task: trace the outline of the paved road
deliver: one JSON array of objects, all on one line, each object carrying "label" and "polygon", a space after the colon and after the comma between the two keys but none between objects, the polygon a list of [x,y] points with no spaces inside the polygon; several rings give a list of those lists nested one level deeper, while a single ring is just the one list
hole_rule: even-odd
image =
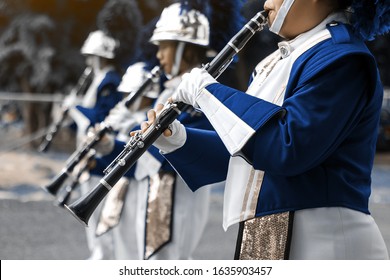
[{"label": "paved road", "polygon": [[[18,200],[10,200],[0,200],[0,249],[0,259],[6,259],[10,260],[15,259],[20,260],[27,259],[32,260],[39,259],[50,260],[75,259],[77,260],[86,259],[89,255],[86,243],[84,227],[69,214],[66,210],[53,206],[51,202],[46,200],[22,202]],[[227,233],[223,232],[221,224],[222,214],[221,210],[222,202],[220,193],[214,193],[210,210],[210,219],[209,224],[199,247],[196,251],[194,257],[196,259],[232,259],[234,254],[235,238],[237,227],[230,228]]]},{"label": "paved road", "polygon": [[[78,260],[86,259],[88,256],[84,228],[68,213],[64,210],[54,206],[48,201],[39,201],[21,202],[17,200],[0,200],[0,259],[17,260],[69,260],[73,259]],[[222,202],[219,194],[214,194],[212,198],[211,211],[210,219],[206,231],[194,255],[194,259],[220,259],[233,259],[236,232],[238,227],[233,227],[225,233],[221,227],[221,210]],[[374,216],[383,234],[388,247],[390,249],[390,223],[388,217],[390,210],[390,204],[373,204],[371,208]]]},{"label": "paved road", "polygon": [[[52,205],[51,197],[43,192],[36,184],[19,184],[11,188],[3,185],[3,179],[7,179],[4,174],[0,172],[0,259],[15,260],[26,260],[43,259],[64,260],[69,259],[82,260],[88,257],[84,228],[65,210]],[[221,226],[222,214],[222,194],[221,190],[215,190],[212,194],[209,223],[201,242],[194,255],[195,259],[233,259],[237,227],[233,227],[224,233]],[[371,210],[385,239],[388,248],[390,248],[390,221],[388,217],[390,213],[390,162],[387,157],[377,160],[373,175],[373,188]]]}]

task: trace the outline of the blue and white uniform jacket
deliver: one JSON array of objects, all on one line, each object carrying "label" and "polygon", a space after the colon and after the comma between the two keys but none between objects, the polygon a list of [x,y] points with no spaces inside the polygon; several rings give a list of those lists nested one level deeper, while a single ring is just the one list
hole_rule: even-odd
[{"label": "blue and white uniform jacket", "polygon": [[341,15],[332,15],[318,26],[291,41],[279,43],[279,49],[261,62],[256,68],[256,73],[246,93],[216,83],[208,86],[203,92],[198,103],[216,131],[204,131],[187,127],[187,140],[184,146],[165,156],[193,191],[208,184],[226,180],[224,204],[224,229],[232,224],[258,216],[303,209],[341,206],[369,214],[368,201],[371,190],[371,177],[383,91],[374,58],[362,41],[355,37],[347,24],[333,22]]},{"label": "blue and white uniform jacket", "polygon": [[118,87],[121,81],[121,77],[117,72],[110,68],[100,73],[96,74],[92,83],[84,97],[82,104],[76,106],[76,109],[82,113],[89,121],[91,126],[92,126],[103,121],[110,111],[123,97],[121,93],[117,91],[117,87]]}]

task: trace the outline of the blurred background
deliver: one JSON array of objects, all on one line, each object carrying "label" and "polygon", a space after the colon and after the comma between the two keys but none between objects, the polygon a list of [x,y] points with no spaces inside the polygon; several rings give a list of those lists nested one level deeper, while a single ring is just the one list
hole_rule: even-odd
[{"label": "blurred background", "polygon": [[[59,208],[52,205],[52,198],[42,191],[41,187],[60,171],[66,160],[75,149],[74,134],[70,129],[61,129],[52,144],[50,152],[44,154],[37,152],[37,148],[53,119],[53,115],[66,95],[76,83],[85,68],[85,61],[79,50],[90,32],[99,28],[108,30],[119,36],[126,37],[128,22],[137,20],[142,28],[159,16],[163,8],[176,1],[170,0],[136,0],[137,18],[132,11],[126,14],[123,9],[114,8],[126,5],[127,0],[0,0],[0,220],[0,259],[83,259],[88,255],[83,228],[70,215]],[[376,57],[383,83],[386,89],[381,118],[381,126],[378,139],[378,149],[373,176],[373,193],[372,208],[389,247],[390,241],[390,223],[385,215],[390,211],[390,95],[388,89],[390,85],[390,35],[379,37],[368,45]],[[201,259],[231,259],[233,255],[236,229],[223,233],[221,225],[222,189],[214,189],[213,194],[209,226],[196,256]],[[221,76],[238,89],[244,89],[254,66],[264,57],[274,50],[278,39],[269,32],[259,32],[239,55],[239,59],[230,70],[228,76]],[[129,65],[140,47],[130,38],[124,45],[118,60],[122,69]],[[240,12],[248,19],[261,9],[264,1],[248,0]],[[207,244],[216,244],[217,249],[211,247]]]}]

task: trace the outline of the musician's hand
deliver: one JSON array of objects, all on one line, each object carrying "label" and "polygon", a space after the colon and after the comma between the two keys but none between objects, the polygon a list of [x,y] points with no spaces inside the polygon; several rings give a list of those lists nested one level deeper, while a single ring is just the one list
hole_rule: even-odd
[{"label": "musician's hand", "polygon": [[[153,144],[156,147],[163,153],[169,153],[183,146],[186,140],[186,132],[185,128],[179,121],[175,120],[172,124],[170,124],[168,129],[166,129],[163,133]],[[147,114],[148,120],[141,123],[141,132],[144,133],[149,127],[154,125],[157,115],[160,113],[164,106],[163,104],[158,104],[155,109],[149,110]],[[129,135],[134,136],[137,132],[136,130]]]},{"label": "musician's hand", "polygon": [[191,72],[183,75],[182,80],[180,84],[171,99],[175,102],[183,102],[187,104],[191,105],[196,108],[198,108],[197,99],[202,93],[203,89],[211,84],[218,83],[206,70],[199,68],[194,68]]},{"label": "musician's hand", "polygon": [[[113,135],[109,133],[104,133],[104,134],[100,140],[95,144],[94,148],[96,151],[100,156],[104,156],[109,154],[113,151],[115,143],[115,140]],[[96,137],[97,132],[101,130],[101,128],[99,123],[94,126],[95,127],[90,127],[88,130],[87,135],[87,139],[91,139],[95,137]]]},{"label": "musician's hand", "polygon": [[[142,122],[140,126],[142,130],[138,131],[132,131],[130,134],[130,136],[134,136],[135,134],[139,132],[143,133],[152,125],[153,125],[156,119],[156,117],[162,110],[164,106],[163,104],[156,104],[158,105],[154,108],[156,109],[152,109],[147,112],[147,120]],[[171,131],[168,127],[163,133],[164,136],[168,137],[172,135]]]},{"label": "musician's hand", "polygon": [[65,108],[69,108],[73,107],[79,103],[79,100],[76,94],[74,93],[69,93],[71,94],[67,95],[63,101],[62,106]]}]

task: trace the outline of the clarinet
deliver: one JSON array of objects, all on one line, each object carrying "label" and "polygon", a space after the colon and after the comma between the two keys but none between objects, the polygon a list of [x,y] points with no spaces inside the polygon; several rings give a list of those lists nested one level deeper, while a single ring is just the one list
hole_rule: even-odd
[{"label": "clarinet", "polygon": [[[60,118],[50,126],[47,133],[42,142],[38,148],[38,152],[46,152],[49,148],[52,141],[57,134],[66,119],[68,114],[69,108],[63,106]],[[75,88],[71,92],[70,94],[81,95],[79,94],[84,93],[91,83],[93,76],[93,72],[91,67],[86,67],[84,71],[80,77]]]},{"label": "clarinet", "polygon": [[[157,117],[155,123],[148,128],[144,133],[138,132],[133,136],[125,146],[123,150],[111,164],[106,168],[104,177],[100,180],[99,184],[92,189],[85,195],[70,205],[64,205],[78,221],[87,226],[90,217],[96,208],[112,188],[130,169],[135,163],[144,153],[169,126],[175,120],[179,114],[187,108],[186,104],[181,102],[177,103],[167,103],[164,107],[162,111]],[[235,55],[241,50],[257,31],[261,31],[267,23],[268,11],[263,11],[256,14],[228,43],[214,59],[203,67],[206,71],[215,78],[219,77],[231,63]]]},{"label": "clarinet", "polygon": [[[72,154],[66,163],[64,168],[60,172],[51,182],[43,188],[52,195],[56,195],[56,194],[75,167],[88,153],[103,137],[107,133],[113,131],[112,127],[104,121],[100,123],[99,128],[92,137],[88,137],[86,141]],[[148,89],[150,85],[156,81],[161,74],[161,70],[159,66],[154,67],[138,90],[133,93],[130,93],[128,97],[123,101],[125,106],[129,107]]]},{"label": "clarinet", "polygon": [[59,195],[57,201],[53,204],[60,207],[64,207],[65,203],[66,205],[70,199],[72,193],[76,188],[79,184],[80,179],[83,173],[91,169],[91,165],[93,166],[95,163],[95,158],[96,152],[93,148],[88,154],[85,161],[78,171],[76,175],[71,177],[73,178],[72,179],[70,183],[66,186],[64,191]]}]

